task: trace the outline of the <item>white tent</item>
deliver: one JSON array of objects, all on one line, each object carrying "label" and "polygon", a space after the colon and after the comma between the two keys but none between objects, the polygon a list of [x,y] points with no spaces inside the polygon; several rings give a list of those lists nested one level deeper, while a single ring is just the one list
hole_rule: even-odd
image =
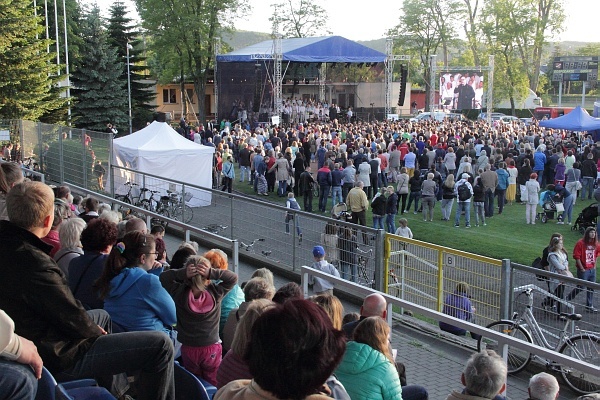
[{"label": "white tent", "polygon": [[[162,177],[166,180],[174,180],[202,187],[212,188],[212,167],[214,147],[197,144],[181,136],[165,122],[154,122],[145,128],[132,134],[113,141],[113,165],[130,169]],[[177,191],[181,192],[181,185],[173,186],[164,181],[149,177],[144,178],[141,174],[133,174],[123,171],[122,175],[115,173],[115,191],[120,194],[126,193],[127,189],[123,184],[129,180],[153,190],[160,190],[162,195],[166,195],[166,190]],[[209,205],[211,201],[211,192],[186,187],[186,193],[190,192],[194,196],[186,203],[193,207]]]}]

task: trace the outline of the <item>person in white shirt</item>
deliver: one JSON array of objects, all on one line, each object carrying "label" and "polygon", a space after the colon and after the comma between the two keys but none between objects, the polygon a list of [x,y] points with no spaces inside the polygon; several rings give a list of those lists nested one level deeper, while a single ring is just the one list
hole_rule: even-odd
[{"label": "person in white shirt", "polygon": [[413,238],[413,234],[411,230],[408,226],[408,222],[406,218],[400,218],[398,222],[400,226],[396,230],[395,234],[399,236],[408,238],[412,239]]}]

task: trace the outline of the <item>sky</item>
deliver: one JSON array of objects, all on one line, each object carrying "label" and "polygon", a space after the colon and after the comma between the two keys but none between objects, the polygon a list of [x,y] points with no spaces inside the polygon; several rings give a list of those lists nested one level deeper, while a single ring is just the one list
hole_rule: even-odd
[{"label": "sky", "polygon": [[[398,24],[400,15],[401,1],[384,0],[384,2],[370,3],[374,6],[358,7],[359,2],[351,2],[347,0],[322,0],[318,3],[325,9],[328,15],[328,29],[335,35],[339,35],[351,40],[366,40],[379,39],[385,36],[385,31]],[[565,31],[555,38],[559,41],[565,41],[600,42],[600,29],[596,29],[600,12],[600,0],[564,0],[566,15]],[[238,30],[270,32],[271,26],[268,19],[272,12],[271,4],[279,1],[267,0],[247,0],[252,7],[251,13],[245,16],[239,16],[235,24]],[[114,0],[82,0],[83,3],[97,3],[105,15]],[[132,0],[123,0],[130,10],[135,10]]]}]

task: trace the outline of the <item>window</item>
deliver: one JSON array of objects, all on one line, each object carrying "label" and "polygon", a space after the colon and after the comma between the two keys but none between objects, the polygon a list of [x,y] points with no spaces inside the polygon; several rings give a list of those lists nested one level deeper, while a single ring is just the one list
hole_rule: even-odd
[{"label": "window", "polygon": [[195,104],[194,91],[194,89],[190,89],[188,88],[186,89],[187,99],[185,99],[193,104]]},{"label": "window", "polygon": [[166,104],[176,104],[177,100],[176,89],[163,89],[163,103]]}]

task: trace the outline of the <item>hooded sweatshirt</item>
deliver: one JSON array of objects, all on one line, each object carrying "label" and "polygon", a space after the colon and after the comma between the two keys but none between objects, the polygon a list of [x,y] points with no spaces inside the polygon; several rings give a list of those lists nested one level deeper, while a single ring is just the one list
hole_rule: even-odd
[{"label": "hooded sweatshirt", "polygon": [[162,286],[159,279],[156,275],[150,274],[140,267],[126,268],[110,281],[110,293],[105,299],[104,308],[110,315],[113,321],[128,331],[168,331],[170,327],[176,324],[176,310],[174,301],[169,294]]}]

